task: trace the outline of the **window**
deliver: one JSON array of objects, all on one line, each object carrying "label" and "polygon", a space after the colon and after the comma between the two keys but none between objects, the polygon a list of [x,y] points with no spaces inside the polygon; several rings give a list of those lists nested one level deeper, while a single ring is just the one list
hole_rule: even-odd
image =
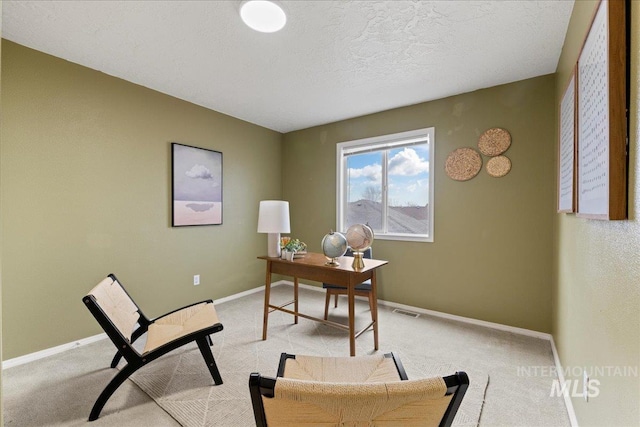
[{"label": "window", "polygon": [[366,223],[373,229],[377,239],[422,241],[433,242],[433,188],[434,182],[432,170],[434,155],[434,127],[341,143],[337,144],[337,228],[344,232],[351,224]]}]

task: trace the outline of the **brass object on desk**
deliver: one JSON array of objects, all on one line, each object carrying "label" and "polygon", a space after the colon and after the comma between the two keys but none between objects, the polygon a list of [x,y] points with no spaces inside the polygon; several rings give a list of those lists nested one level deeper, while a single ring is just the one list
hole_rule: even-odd
[{"label": "brass object on desk", "polygon": [[353,252],[354,259],[353,260],[352,264],[352,268],[357,271],[361,271],[365,266],[363,259],[363,252]]}]

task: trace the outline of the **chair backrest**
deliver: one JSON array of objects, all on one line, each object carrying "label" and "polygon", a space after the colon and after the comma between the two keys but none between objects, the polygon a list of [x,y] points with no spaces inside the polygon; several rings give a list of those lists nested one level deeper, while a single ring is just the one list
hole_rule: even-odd
[{"label": "chair backrest", "polygon": [[92,289],[88,294],[93,296],[97,304],[121,334],[130,342],[131,336],[140,316],[138,311],[138,307],[114,277],[108,276]]},{"label": "chair backrest", "polygon": [[91,290],[82,300],[122,355],[129,361],[134,357],[139,357],[139,353],[131,346],[131,336],[137,324],[147,324],[148,320],[141,311],[114,275],[110,274]]},{"label": "chair backrest", "polygon": [[[250,384],[254,411],[263,411],[255,414],[258,426],[332,425],[368,423],[409,426],[450,426],[468,386],[468,378],[465,373],[459,372],[452,376],[382,383],[330,383],[279,378],[275,379],[252,374]],[[260,396],[260,402],[256,402],[254,396]]]},{"label": "chair backrest", "polygon": [[404,366],[397,355],[392,352],[384,354],[380,353],[372,355],[352,357],[328,357],[282,353],[278,368],[277,377],[283,377],[300,380],[330,382],[355,383],[379,383],[390,382],[408,379]]}]

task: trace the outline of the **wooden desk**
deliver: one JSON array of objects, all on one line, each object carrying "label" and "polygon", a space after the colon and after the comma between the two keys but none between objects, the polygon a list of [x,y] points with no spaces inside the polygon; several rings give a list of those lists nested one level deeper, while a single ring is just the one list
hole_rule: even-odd
[{"label": "wooden desk", "polygon": [[[257,257],[267,261],[265,285],[264,319],[263,324],[263,341],[267,338],[268,317],[270,312],[277,310],[292,314],[294,318],[294,323],[298,324],[298,316],[349,331],[350,349],[350,355],[355,357],[355,339],[371,327],[373,327],[374,337],[374,348],[378,351],[378,323],[376,269],[388,263],[388,261],[369,259],[364,259],[365,267],[357,272],[351,266],[353,257],[342,257],[338,259],[341,265],[334,267],[325,265],[327,259],[323,254],[315,253],[307,253],[305,257],[290,261],[264,256]],[[348,290],[349,326],[335,322],[309,316],[298,311],[298,296],[299,278],[345,286]],[[356,333],[355,328],[354,287],[371,278],[371,291],[373,295],[372,320],[365,328]],[[279,274],[294,277],[294,300],[279,306],[270,304],[271,274]],[[294,303],[294,311],[284,307]]]}]

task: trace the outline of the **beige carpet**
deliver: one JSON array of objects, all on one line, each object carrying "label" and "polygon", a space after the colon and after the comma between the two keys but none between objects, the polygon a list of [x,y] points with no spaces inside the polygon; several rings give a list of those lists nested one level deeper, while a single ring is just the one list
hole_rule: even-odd
[{"label": "beige carpet", "polygon": [[[253,307],[249,310],[228,311],[222,320],[226,330],[212,336],[214,342],[213,351],[224,382],[221,386],[214,386],[201,355],[195,344],[161,358],[133,375],[131,379],[177,421],[184,426],[252,426],[254,422],[248,387],[249,374],[256,371],[264,375],[275,376],[281,352],[325,356],[345,356],[348,349],[348,340],[346,332],[301,318],[299,325],[293,325],[291,315],[275,313],[270,316],[269,337],[267,341],[261,341],[261,311]],[[449,375],[463,369],[470,377],[470,385],[454,423],[458,426],[478,426],[489,376],[484,372],[453,364],[419,353],[424,344],[409,340],[406,344],[380,347],[382,352],[392,351],[399,355],[411,380],[439,375]],[[358,355],[372,353],[372,332],[365,332],[358,340]],[[365,322],[370,312],[360,310],[360,316]],[[335,320],[340,320],[342,307],[335,311]],[[416,328],[414,336],[421,336],[423,332]]]},{"label": "beige carpet", "polygon": [[[383,352],[394,351],[399,353],[412,379],[440,369],[446,372],[462,369],[470,374],[472,388],[465,398],[465,417],[476,418],[469,405],[473,399],[482,402],[482,393],[473,392],[487,373],[490,379],[481,409],[480,426],[562,427],[571,425],[562,397],[549,396],[552,382],[558,380],[556,375],[521,375],[521,367],[543,367],[546,372],[553,372],[554,362],[550,341],[424,315],[416,318],[393,312],[392,308],[380,306],[380,347]],[[256,293],[216,306],[225,331],[213,335],[213,351],[226,384],[214,388],[203,361],[198,357],[187,357],[185,353],[177,353],[155,361],[138,372],[139,382],[150,384],[149,389],[160,389],[164,400],[174,400],[163,407],[177,406],[173,412],[185,412],[176,400],[191,393],[201,393],[201,401],[188,403],[192,407],[201,407],[199,426],[211,418],[221,425],[232,427],[253,425],[248,406],[248,372],[255,371],[274,376],[280,353],[348,355],[348,341],[344,332],[306,321],[296,326],[289,315],[274,314],[270,320],[268,341],[260,341],[263,293]],[[132,381],[125,381],[107,403],[98,420],[88,424],[87,417],[96,398],[116,373],[108,367],[115,348],[107,338],[100,341],[2,371],[3,425],[14,427],[86,426],[97,427],[155,427],[180,426],[175,420]],[[301,299],[304,312],[322,316],[324,298],[323,293],[301,289]],[[188,363],[178,368],[185,375],[177,375],[178,363],[167,369],[172,381],[162,374],[151,375],[167,359],[184,357]],[[372,352],[372,336],[367,332],[356,341],[358,356]],[[286,302],[291,299],[291,287],[279,286],[273,289],[274,300]],[[339,308],[330,312],[333,320],[346,321],[346,305],[342,301]],[[366,303],[357,302],[358,320],[366,320],[369,314]],[[245,372],[235,372],[239,363],[248,366]],[[207,408],[208,397],[220,397]]]}]

